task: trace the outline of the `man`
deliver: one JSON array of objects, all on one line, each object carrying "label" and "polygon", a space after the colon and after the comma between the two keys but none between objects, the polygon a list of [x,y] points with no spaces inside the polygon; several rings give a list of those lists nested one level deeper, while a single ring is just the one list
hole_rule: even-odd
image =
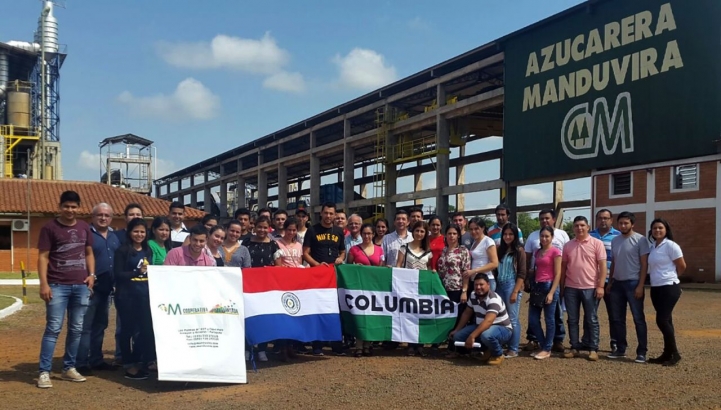
[{"label": "man", "polygon": [[[474,279],[474,291],[466,304],[465,309],[456,327],[449,335],[455,342],[465,342],[466,349],[471,350],[475,341],[480,342],[485,351],[482,360],[490,365],[500,365],[504,360],[503,345],[510,342],[512,334],[512,325],[505,305],[501,297],[490,289],[488,274],[480,273]],[[474,324],[467,324],[471,318],[475,318]]]},{"label": "man", "polygon": [[297,234],[297,239],[300,244],[304,243],[304,241],[308,227],[309,216],[307,211],[305,208],[301,208],[296,211],[295,215],[298,221]]},{"label": "man", "polygon": [[[344,262],[346,252],[344,244],[344,237],[342,229],[334,225],[336,213],[336,205],[330,201],[322,205],[321,210],[321,222],[308,229],[303,244],[303,258],[310,266],[329,265],[338,265]],[[318,341],[313,341],[313,356],[323,356],[322,347],[322,342]],[[335,342],[332,345],[333,352],[337,355],[344,355],[342,348],[342,344]]]},{"label": "man", "polygon": [[[495,209],[495,215],[498,222],[490,228],[488,232],[488,236],[496,242],[496,246],[500,246],[502,237],[502,230],[505,225],[509,222],[510,214],[510,208],[504,204],[499,204]],[[518,230],[518,235],[520,244],[523,244],[524,240],[523,233],[519,227]]]},{"label": "man", "polygon": [[[606,209],[601,209],[596,214],[596,228],[590,232],[591,236],[602,241],[606,250],[607,258],[607,267],[610,272],[613,259],[612,250],[612,240],[621,234],[621,233],[613,227],[613,216],[610,210]],[[611,309],[610,292],[604,292],[604,296],[603,300],[605,305],[609,321],[610,345],[611,352],[614,353],[617,348],[617,338],[615,330],[611,323]],[[588,332],[584,328],[584,336],[581,340],[588,342]]]},{"label": "man", "polygon": [[347,223],[347,216],[344,210],[338,210],[335,217],[334,222],[335,225],[343,230],[344,236],[348,234]]},{"label": "man", "polygon": [[206,214],[201,220],[201,223],[209,232],[213,227],[218,225],[218,217],[210,214]]},{"label": "man", "polygon": [[92,223],[90,227],[93,239],[92,244],[97,279],[94,284],[88,307],[84,316],[83,325],[76,361],[76,368],[81,374],[95,370],[112,370],[113,366],[103,360],[103,354],[102,349],[105,331],[108,325],[110,295],[113,289],[114,280],[113,275],[113,260],[115,252],[120,246],[120,242],[109,225],[113,217],[112,207],[105,203],[99,203],[92,209]]},{"label": "man", "polygon": [[189,232],[183,222],[184,216],[184,205],[179,202],[172,202],[169,207],[169,219],[171,223],[171,248],[177,248],[187,244],[187,240],[189,235]]},{"label": "man", "polygon": [[[597,315],[598,302],[603,298],[607,273],[606,254],[603,243],[599,240],[590,236],[587,218],[578,215],[574,220],[573,227],[575,238],[567,243],[562,254],[561,277],[561,292],[566,306],[571,346],[571,350],[563,355],[567,358],[577,357],[580,350],[587,348],[589,352],[588,361],[598,361],[599,327]],[[582,305],[584,313],[584,325],[589,331],[588,346],[583,346],[579,338],[579,331],[580,309]]]},{"label": "man", "polygon": [[611,325],[615,330],[617,349],[608,356],[609,359],[623,358],[626,354],[627,343],[626,334],[626,307],[629,305],[634,322],[638,344],[635,363],[646,363],[647,345],[647,326],[644,311],[644,302],[645,296],[644,285],[647,273],[648,255],[650,251],[648,240],[642,235],[634,231],[635,215],[629,212],[621,212],[616,219],[621,235],[615,237],[612,241],[612,261],[606,292],[610,295],[611,317]]},{"label": "man", "polygon": [[241,242],[247,238],[252,237],[251,220],[251,215],[250,211],[246,208],[240,208],[234,212],[234,218],[240,222],[241,228],[241,235],[239,241]]},{"label": "man", "polygon": [[[141,205],[135,203],[131,203],[126,206],[124,211],[125,221],[125,227],[132,220],[138,218],[143,218],[143,211]],[[125,244],[127,237],[126,230],[124,226],[123,228],[113,231],[117,237],[121,245]]]},{"label": "man", "polygon": [[452,214],[451,219],[452,223],[460,227],[461,233],[460,244],[464,246],[469,249],[470,249],[473,243],[473,239],[470,233],[466,231],[467,220],[460,211]]},{"label": "man", "polygon": [[67,310],[68,323],[61,379],[76,382],[82,382],[86,380],[75,368],[76,356],[83,326],[83,318],[87,309],[90,295],[95,281],[95,264],[92,246],[93,237],[87,222],[75,219],[80,203],[80,197],[75,191],[66,191],[61,194],[59,204],[59,217],[49,222],[41,228],[38,244],[38,273],[40,284],[40,297],[46,304],[46,326],[42,340],[39,361],[39,374],[37,388],[52,388],[50,374],[55,346],[62,327],[64,317]]},{"label": "man", "polygon": [[282,209],[280,209],[275,212],[273,223],[275,228],[273,232],[272,237],[277,238],[281,238],[284,234],[284,224],[288,217],[288,212]]},{"label": "man", "polygon": [[211,255],[206,251],[206,245],[208,238],[208,232],[203,225],[194,225],[188,232],[188,244],[170,250],[167,255],[163,265],[178,266],[215,266],[215,261]]},{"label": "man", "polygon": [[401,209],[396,211],[394,222],[395,231],[383,237],[382,247],[385,259],[385,265],[391,267],[396,267],[398,252],[402,246],[413,241],[412,235],[408,231],[408,215],[407,211]]},{"label": "man", "polygon": [[409,210],[409,226],[412,226],[415,222],[420,221],[422,221],[424,217],[422,209],[417,207],[414,207]]},{"label": "man", "polygon": [[349,233],[345,237],[345,241],[346,257],[344,261],[347,261],[347,256],[350,252],[351,247],[362,243],[362,238],[360,233],[361,227],[363,223],[362,218],[356,214],[352,214],[348,219],[348,224],[347,224]]},{"label": "man", "polygon": [[[565,245],[570,239],[565,231],[560,229],[555,228],[556,220],[555,210],[549,209],[539,211],[539,222],[541,228],[548,226],[554,228],[554,236],[551,244],[562,252]],[[566,350],[563,345],[566,333],[566,330],[563,321],[563,309],[560,302],[556,305],[555,320],[556,327],[552,352],[562,353]],[[530,234],[525,244],[525,248],[527,265],[527,271],[531,275],[535,275],[535,252],[541,248],[540,241],[540,229]],[[540,347],[527,326],[527,338],[529,342],[524,348],[525,351],[535,351]]]},{"label": "man", "polygon": [[[120,351],[122,332],[122,327],[119,315],[116,308],[115,338],[116,346],[113,366],[122,364],[121,349]],[[132,220],[138,218],[143,218],[143,210],[140,204],[135,203],[131,203],[125,206],[124,213],[126,226]],[[115,230],[113,231],[119,241],[120,245],[124,245],[127,240],[127,232],[124,226],[122,229]]]}]

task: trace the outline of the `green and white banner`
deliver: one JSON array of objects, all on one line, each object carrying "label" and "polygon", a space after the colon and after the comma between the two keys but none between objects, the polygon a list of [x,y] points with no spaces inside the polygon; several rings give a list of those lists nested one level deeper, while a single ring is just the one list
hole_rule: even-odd
[{"label": "green and white banner", "polygon": [[438,275],[432,272],[409,269],[352,265],[341,265],[336,268],[338,279],[338,294],[344,330],[365,341],[390,341],[427,344],[443,342],[455,325],[458,305],[449,299]]}]

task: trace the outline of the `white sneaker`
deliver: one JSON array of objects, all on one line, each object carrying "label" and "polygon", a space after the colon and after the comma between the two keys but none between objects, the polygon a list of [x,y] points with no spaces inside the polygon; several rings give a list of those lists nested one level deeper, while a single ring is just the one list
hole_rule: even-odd
[{"label": "white sneaker", "polygon": [[265,351],[261,351],[257,353],[258,361],[263,362],[267,362],[268,360],[268,358]]},{"label": "white sneaker", "polygon": [[75,368],[70,368],[64,371],[63,371],[61,375],[61,379],[74,382],[85,382],[86,378],[81,375]]},{"label": "white sneaker", "polygon": [[245,351],[245,361],[249,361],[250,359],[250,353],[249,351]]},{"label": "white sneaker", "polygon": [[52,381],[51,381],[49,372],[40,372],[39,377],[37,383],[37,387],[40,388],[51,388],[52,386]]}]

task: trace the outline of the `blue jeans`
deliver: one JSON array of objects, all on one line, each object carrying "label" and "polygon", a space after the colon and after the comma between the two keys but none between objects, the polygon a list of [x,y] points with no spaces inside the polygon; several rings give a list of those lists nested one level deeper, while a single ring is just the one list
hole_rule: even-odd
[{"label": "blue jeans", "polygon": [[[554,343],[563,343],[566,335],[566,329],[564,325],[563,316],[563,308],[561,302],[560,296],[556,304],[554,320],[555,325],[554,338]],[[529,323],[526,334],[529,341],[537,341],[531,329],[530,324],[530,309],[529,311]],[[560,294],[560,289],[559,291],[559,296]]]},{"label": "blue jeans", "polygon": [[76,356],[83,326],[83,318],[89,303],[89,290],[85,284],[73,285],[50,284],[52,295],[51,301],[46,302],[46,327],[42,338],[39,365],[39,372],[50,372],[52,368],[52,361],[57,340],[62,328],[66,310],[67,311],[68,321],[67,332],[63,362],[63,371],[75,367]]},{"label": "blue jeans", "polygon": [[611,323],[615,331],[618,353],[625,353],[628,345],[626,335],[626,320],[627,304],[630,308],[635,326],[638,343],[636,355],[647,355],[647,326],[644,311],[644,304],[645,294],[640,300],[635,298],[635,290],[638,286],[639,280],[634,280],[618,281],[614,280],[611,286],[610,298],[611,304]]},{"label": "blue jeans", "polygon": [[[535,338],[539,343],[540,348],[544,351],[550,352],[555,339],[556,321],[556,311],[559,304],[560,290],[557,288],[553,296],[553,301],[542,308],[535,307],[529,304],[529,327]],[[533,291],[542,292],[547,295],[552,286],[552,282],[537,282],[532,285]],[[543,312],[546,330],[545,335],[540,321],[541,312]]]},{"label": "blue jeans", "polygon": [[[582,350],[587,349],[591,351],[598,351],[600,329],[597,314],[597,310],[599,302],[594,295],[596,289],[579,289],[566,287],[564,291],[564,299],[568,316],[568,328],[570,336],[571,348],[577,350]],[[581,305],[583,306],[584,316],[584,328],[588,329],[588,333],[589,339],[586,346],[580,341],[579,334],[580,312]]]},{"label": "blue jeans", "polygon": [[81,367],[96,366],[102,363],[103,359],[102,345],[103,345],[105,331],[108,326],[109,304],[109,293],[95,292],[90,298],[88,307],[84,316],[82,332],[77,353],[77,367]]},{"label": "blue jeans", "polygon": [[[498,357],[503,355],[503,351],[502,346],[510,341],[512,334],[511,330],[504,326],[496,325],[492,325],[489,329],[485,330],[476,340],[482,344],[482,346],[490,351],[492,356]],[[465,342],[473,331],[477,329],[479,325],[471,324],[458,331],[454,336],[454,341]]]},{"label": "blue jeans", "polygon": [[519,310],[521,302],[522,294],[521,292],[518,293],[516,303],[511,303],[510,300],[511,296],[516,284],[515,279],[503,282],[498,282],[496,292],[502,299],[506,306],[511,323],[513,327],[511,339],[509,343],[509,350],[511,351],[518,352],[519,348],[521,329],[519,319]]}]

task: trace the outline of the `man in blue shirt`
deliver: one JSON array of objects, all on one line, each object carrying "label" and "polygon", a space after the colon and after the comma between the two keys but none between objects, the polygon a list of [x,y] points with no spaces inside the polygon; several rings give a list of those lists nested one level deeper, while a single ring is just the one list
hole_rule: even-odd
[{"label": "man in blue shirt", "polygon": [[[612,240],[622,233],[613,227],[613,216],[611,211],[607,209],[601,209],[596,214],[596,228],[590,232],[590,236],[602,241],[606,250],[607,258],[607,266],[609,273],[613,257],[612,250]],[[609,320],[610,344],[611,352],[615,353],[617,349],[617,339],[615,330],[611,323],[611,305],[610,294],[605,293],[603,298]],[[583,340],[586,341],[586,337],[590,337],[591,332],[584,329],[584,336]],[[608,275],[606,280],[608,283]]]},{"label": "man in blue shirt", "polygon": [[120,241],[109,225],[113,217],[112,207],[105,203],[100,203],[92,209],[92,223],[90,227],[93,237],[92,247],[95,260],[95,271],[97,276],[88,307],[84,317],[80,343],[77,355],[77,369],[81,374],[88,373],[92,370],[111,370],[112,366],[103,360],[102,346],[104,337],[104,333],[108,325],[109,306],[110,294],[113,288],[113,260],[115,252],[120,246]]}]

